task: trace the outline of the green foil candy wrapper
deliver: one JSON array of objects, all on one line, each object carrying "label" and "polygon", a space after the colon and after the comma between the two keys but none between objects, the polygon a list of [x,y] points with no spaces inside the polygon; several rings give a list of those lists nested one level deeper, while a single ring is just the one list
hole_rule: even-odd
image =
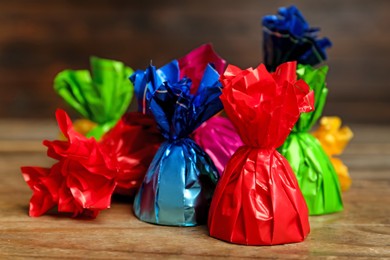
[{"label": "green foil candy wrapper", "polygon": [[327,66],[315,69],[308,65],[298,65],[297,74],[299,78],[304,80],[314,91],[315,97],[315,110],[312,112],[301,114],[300,118],[296,124],[293,130],[284,143],[278,150],[289,162],[297,178],[299,185],[304,196],[309,210],[309,215],[319,215],[333,213],[343,210],[343,207],[340,186],[336,172],[328,156],[324,151],[319,141],[308,132],[320,117],[324,107],[328,91],[325,81],[328,70]]},{"label": "green foil candy wrapper", "polygon": [[87,70],[66,70],[59,73],[54,80],[54,89],[67,103],[83,117],[97,124],[98,125],[87,133],[87,137],[93,137],[98,140],[109,130],[114,126],[126,111],[131,101],[133,94],[133,85],[127,78],[134,72],[131,68],[126,66],[121,62],[107,59],[103,59],[95,57],[91,57],[90,61],[91,65],[91,73]]}]

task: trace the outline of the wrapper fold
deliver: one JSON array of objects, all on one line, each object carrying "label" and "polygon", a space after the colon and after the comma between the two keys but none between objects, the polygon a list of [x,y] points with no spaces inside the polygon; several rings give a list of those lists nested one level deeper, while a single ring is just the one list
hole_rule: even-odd
[{"label": "wrapper fold", "polygon": [[208,223],[210,236],[233,243],[249,245],[272,245],[303,241],[309,232],[308,210],[294,174],[287,160],[276,150],[284,141],[302,112],[313,110],[313,94],[305,82],[301,80],[296,80],[296,62],[290,62],[279,66],[274,74],[270,74],[262,64],[255,69],[242,70],[230,64],[221,79],[224,87],[222,91],[221,99],[227,114],[237,129],[244,145],[236,151],[229,161],[215,191],[210,208]]}]

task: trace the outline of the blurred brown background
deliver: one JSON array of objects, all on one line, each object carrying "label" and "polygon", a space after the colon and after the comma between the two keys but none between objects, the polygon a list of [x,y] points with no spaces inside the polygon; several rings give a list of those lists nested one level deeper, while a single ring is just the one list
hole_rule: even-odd
[{"label": "blurred brown background", "polygon": [[[144,69],[152,59],[155,65],[160,66],[174,58],[180,57],[204,42],[212,42],[216,51],[230,63],[243,67],[255,66],[262,61],[261,43],[262,39],[261,16],[276,13],[278,7],[290,5],[290,1],[245,0],[172,1],[114,0],[108,1],[86,0],[33,0],[2,0],[0,6],[0,118],[53,118],[55,107],[66,107],[52,89],[53,78],[60,71],[67,68],[78,69],[89,68],[89,55],[120,60],[132,67]],[[333,41],[334,47],[328,51],[330,71],[328,82],[330,94],[324,114],[331,115],[336,114],[342,116],[347,123],[390,123],[390,32],[390,0],[337,0],[297,1],[293,3],[298,6],[312,26],[322,27],[321,36],[327,36]]]}]

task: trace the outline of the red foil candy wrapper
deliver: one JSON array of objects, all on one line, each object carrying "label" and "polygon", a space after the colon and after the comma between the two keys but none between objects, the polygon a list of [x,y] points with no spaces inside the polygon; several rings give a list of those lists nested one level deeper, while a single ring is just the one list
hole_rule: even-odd
[{"label": "red foil candy wrapper", "polygon": [[301,113],[313,110],[313,93],[309,91],[309,87],[304,81],[296,79],[296,62],[289,62],[281,65],[277,68],[275,73],[270,74],[263,64],[255,69],[242,70],[230,64],[221,79],[224,86],[221,97],[226,113],[236,127],[241,138],[245,145],[238,149],[229,161],[215,191],[210,208],[208,222],[210,236],[233,243],[249,245],[269,245],[282,244],[303,241],[310,231],[308,216],[308,210],[294,174],[288,162],[276,149],[283,144]]},{"label": "red foil candy wrapper", "polygon": [[220,176],[221,176],[223,172],[228,161],[238,148],[243,145],[243,143],[234,126],[229,119],[221,116],[215,116],[210,119],[204,122],[194,133],[192,137],[195,141],[210,157],[214,163],[217,169]]},{"label": "red foil candy wrapper", "polygon": [[30,208],[29,212],[30,216],[35,217],[42,215],[52,208],[58,205],[58,212],[70,213],[75,217],[81,216],[95,218],[100,211],[110,207],[111,199],[112,194],[116,186],[117,166],[115,159],[109,158],[96,141],[92,138],[87,138],[75,131],[69,118],[63,110],[57,110],[56,115],[58,124],[62,132],[67,139],[66,141],[44,141],[44,145],[48,147],[47,155],[50,157],[59,161],[50,168],[32,167],[22,167],[21,169],[25,180],[33,191],[33,195],[30,201]]},{"label": "red foil candy wrapper", "polygon": [[114,192],[118,194],[134,196],[144,179],[147,170],[157,151],[162,141],[164,140],[157,128],[154,118],[148,115],[144,115],[140,112],[131,112],[125,114],[113,129],[110,130],[103,138],[100,144],[111,158],[117,158],[118,167],[119,171],[116,180],[118,184]]},{"label": "red foil candy wrapper", "polygon": [[32,167],[21,167],[23,177],[32,190],[33,195],[30,201],[29,216],[38,217],[57,205],[60,213],[71,213],[73,217],[84,217],[95,218],[101,210],[109,208],[111,203],[111,197],[114,192],[127,195],[134,195],[141,184],[148,167],[163,139],[156,126],[155,119],[137,112],[125,114],[113,129],[106,133],[100,143],[93,138],[87,138],[74,130],[72,123],[66,113],[61,110],[57,110],[56,117],[60,128],[67,141],[43,141],[48,148],[47,155],[59,161],[50,168]]}]

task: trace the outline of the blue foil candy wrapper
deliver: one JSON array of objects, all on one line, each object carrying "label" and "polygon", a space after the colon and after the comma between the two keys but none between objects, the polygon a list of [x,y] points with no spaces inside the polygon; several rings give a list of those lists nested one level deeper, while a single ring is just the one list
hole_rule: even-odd
[{"label": "blue foil candy wrapper", "polygon": [[195,95],[190,94],[191,80],[187,78],[179,80],[177,63],[174,61],[158,70],[153,65],[142,73],[138,70],[131,78],[135,85],[140,84],[147,84],[144,93],[147,106],[143,108],[152,113],[166,141],[159,148],[147,172],[144,180],[136,196],[133,204],[135,215],[142,221],[156,224],[178,226],[193,226],[206,223],[208,214],[208,210],[215,187],[219,176],[216,168],[209,156],[188,136],[205,121],[224,108],[219,98],[221,91],[221,84],[219,80],[219,75],[209,64],[206,69],[203,78]]},{"label": "blue foil candy wrapper", "polygon": [[314,66],[327,59],[325,49],[332,45],[328,38],[316,39],[320,28],[311,28],[297,7],[291,6],[287,8],[285,7],[279,8],[278,15],[268,15],[264,17],[262,21],[263,29],[263,45],[264,63],[269,71],[274,71],[278,65],[288,61],[296,61],[301,64],[305,64]]},{"label": "blue foil candy wrapper", "polygon": [[130,76],[130,80],[134,86],[134,91],[137,99],[138,107],[138,111],[144,114],[151,114],[151,113],[147,104],[146,95],[148,91],[152,93],[160,86],[165,82],[167,82],[170,84],[175,83],[180,81],[180,75],[179,64],[177,60],[174,60],[159,69],[157,69],[153,66],[146,70],[137,70]]}]

